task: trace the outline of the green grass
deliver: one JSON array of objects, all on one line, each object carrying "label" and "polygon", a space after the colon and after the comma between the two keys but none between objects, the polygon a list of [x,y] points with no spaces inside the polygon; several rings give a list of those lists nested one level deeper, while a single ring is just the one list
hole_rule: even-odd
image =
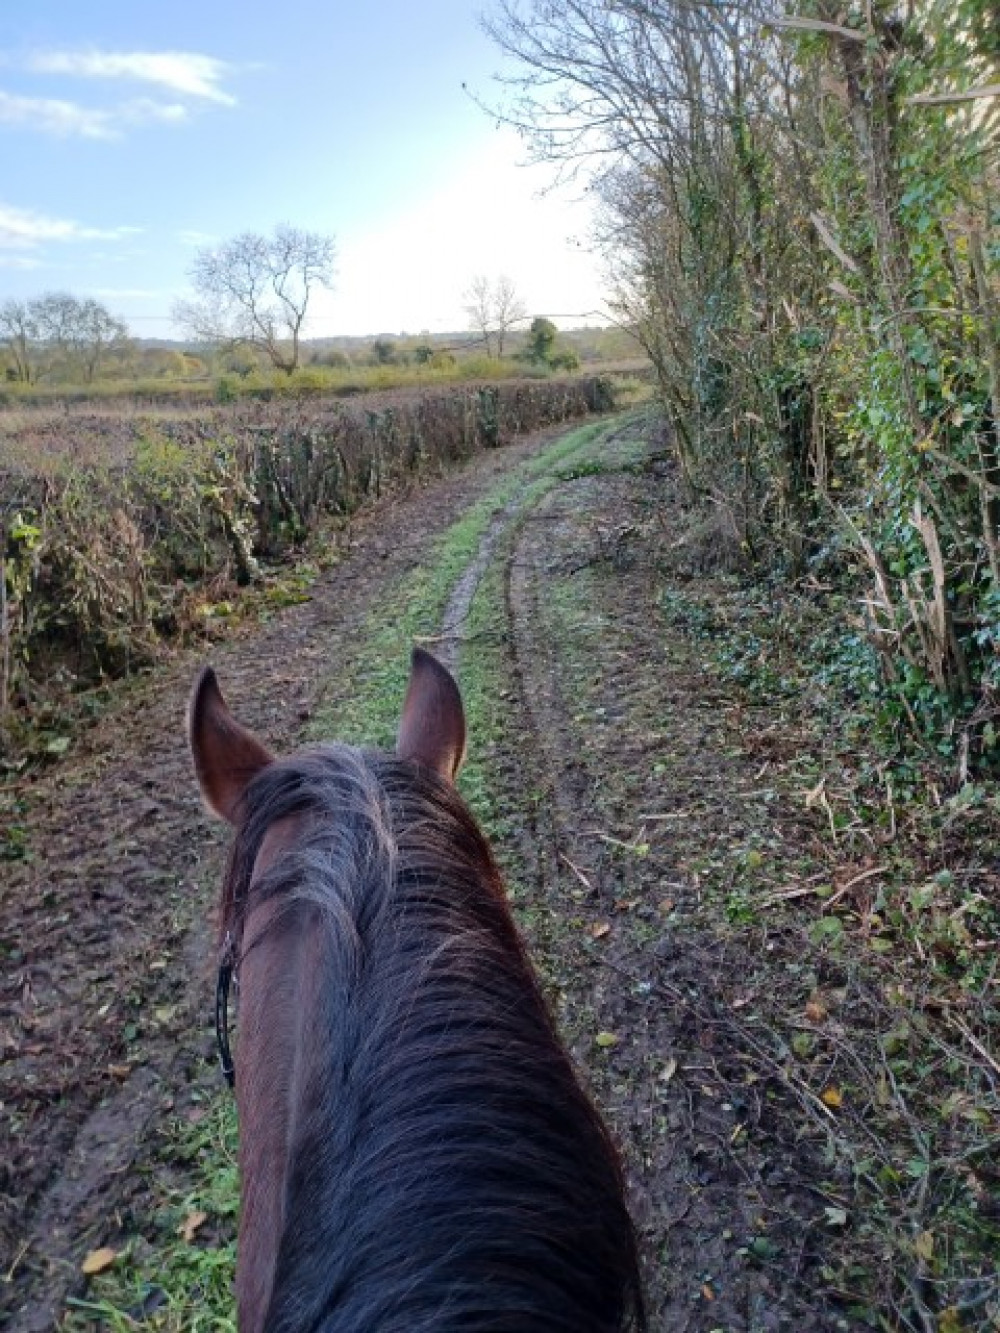
[{"label": "green grass", "polygon": [[[75,1333],[98,1326],[116,1331],[134,1328],[144,1302],[157,1304],[143,1322],[169,1333],[204,1333],[235,1328],[232,1291],[238,1194],[236,1114],[231,1094],[221,1088],[195,1120],[177,1119],[161,1127],[148,1171],[154,1209],[142,1222],[142,1234],[121,1248],[112,1269],[91,1280],[86,1299],[72,1300],[65,1327]],[[440,537],[426,562],[406,576],[369,616],[360,637],[331,674],[328,691],[307,728],[307,739],[329,738],[391,748],[408,677],[412,642],[435,635],[455,582],[474,557],[494,515],[523,489],[522,515],[560,480],[559,470],[573,461],[599,454],[608,423],[589,424],[558,438],[552,445],[510,471]],[[510,829],[495,804],[490,754],[512,721],[505,707],[510,686],[495,629],[502,606],[502,571],[495,559],[475,596],[465,634],[477,647],[462,654],[463,692],[470,737],[470,755],[459,784],[489,836],[502,838]],[[200,1211],[207,1215],[204,1225],[189,1242],[179,1232],[186,1218]],[[171,1178],[184,1181],[179,1185],[162,1184]]]},{"label": "green grass", "polygon": [[[236,1116],[230,1095],[220,1094],[207,1106],[193,1106],[194,1119],[178,1119],[162,1127],[149,1181],[157,1200],[155,1211],[144,1222],[142,1232],[121,1249],[110,1271],[92,1279],[86,1299],[71,1299],[63,1327],[76,1333],[96,1325],[117,1331],[132,1329],[142,1322],[173,1333],[215,1333],[236,1328],[232,1294],[238,1195]],[[185,1224],[198,1213],[206,1218],[187,1241],[181,1233]],[[162,1185],[163,1179],[182,1178],[184,1185]]]}]

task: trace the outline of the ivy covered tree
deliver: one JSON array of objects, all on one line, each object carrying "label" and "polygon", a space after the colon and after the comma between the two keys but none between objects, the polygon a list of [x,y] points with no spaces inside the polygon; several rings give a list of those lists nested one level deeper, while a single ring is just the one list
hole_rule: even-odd
[{"label": "ivy covered tree", "polygon": [[534,318],[529,328],[523,355],[527,360],[534,363],[548,365],[551,361],[554,352],[558,331],[555,325],[547,318],[539,316]]},{"label": "ivy covered tree", "polygon": [[602,206],[602,230],[621,320],[635,330],[652,362],[687,487],[721,514],[742,558],[793,578],[824,561],[827,576],[864,579],[854,637],[868,641],[887,717],[956,754],[960,771],[996,752],[1000,696],[1000,52],[995,0],[869,0],[863,5],[831,0],[727,0],[726,4],[665,0],[500,0],[486,26],[510,60],[499,115],[526,137],[536,158],[587,171]]}]

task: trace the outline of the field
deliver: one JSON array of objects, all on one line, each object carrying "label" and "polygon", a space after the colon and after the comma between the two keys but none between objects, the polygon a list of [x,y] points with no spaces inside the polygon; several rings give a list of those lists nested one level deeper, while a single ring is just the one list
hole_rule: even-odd
[{"label": "field", "polygon": [[[513,903],[567,1042],[622,1145],[642,1241],[653,1329],[991,1329],[1000,1317],[1000,1225],[997,923],[999,806],[989,788],[951,790],[897,768],[876,748],[860,702],[821,669],[826,607],[772,600],[717,564],[718,534],[687,503],[657,418],[641,409],[571,431],[555,425],[388,488],[337,529],[337,561],[315,566],[297,595],[233,620],[212,642],[179,643],[146,674],[109,687],[100,712],[51,765],[8,789],[3,911],[5,1047],[0,1095],[6,1140],[19,1146],[3,1184],[4,1309],[16,1330],[152,1327],[179,1330],[233,1328],[230,1292],[235,1230],[234,1119],[214,1062],[212,925],[223,847],[195,794],[183,738],[184,701],[197,664],[209,655],[238,713],[278,748],[323,735],[390,745],[413,640],[455,662],[470,718],[470,758],[461,786],[500,853]],[[83,1259],[102,1247],[112,1252],[106,1271],[85,1277]]]}]

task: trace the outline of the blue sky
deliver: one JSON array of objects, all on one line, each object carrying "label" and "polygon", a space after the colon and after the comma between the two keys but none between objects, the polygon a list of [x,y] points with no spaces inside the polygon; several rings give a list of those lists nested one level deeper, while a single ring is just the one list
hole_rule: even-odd
[{"label": "blue sky", "polygon": [[439,331],[464,327],[463,294],[474,276],[509,274],[533,313],[580,315],[598,308],[603,293],[598,264],[584,249],[591,221],[578,192],[541,193],[552,181],[547,169],[523,167],[524,147],[473,104],[462,84],[490,99],[500,55],[478,26],[482,5],[454,0],[384,0],[368,5],[315,0],[177,0],[156,4],[103,0],[35,0],[29,5],[4,4],[0,19],[0,300],[60,289],[99,297],[140,335],[171,335],[170,307],[182,295],[195,249],[249,230],[267,231],[280,222],[336,235],[339,253],[337,286],[316,305],[310,334]]}]

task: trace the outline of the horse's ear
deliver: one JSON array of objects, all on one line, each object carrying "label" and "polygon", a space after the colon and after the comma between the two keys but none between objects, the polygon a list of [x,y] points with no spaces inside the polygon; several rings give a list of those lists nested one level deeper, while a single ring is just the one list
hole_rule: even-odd
[{"label": "horse's ear", "polygon": [[252,734],[235,721],[228,709],[212,667],[204,667],[198,677],[191,695],[188,717],[189,739],[195,767],[204,800],[211,810],[230,823],[236,823],[244,793],[251,780],[273,760],[271,754]]},{"label": "horse's ear", "polygon": [[466,738],[464,711],[458,686],[449,672],[430,653],[414,647],[410,678],[399,727],[397,753],[400,758],[417,762],[433,770],[448,781],[453,781],[464,759]]}]

